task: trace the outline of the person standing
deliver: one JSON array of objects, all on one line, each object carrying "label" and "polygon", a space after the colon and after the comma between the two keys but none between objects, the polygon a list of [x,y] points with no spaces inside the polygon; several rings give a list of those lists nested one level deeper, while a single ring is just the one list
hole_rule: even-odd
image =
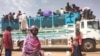
[{"label": "person standing", "polygon": [[42,9],[38,9],[37,16],[43,16],[43,13]]},{"label": "person standing", "polygon": [[66,13],[70,13],[72,11],[72,7],[70,5],[68,1],[66,8],[65,6]]},{"label": "person standing", "polygon": [[72,56],[82,56],[82,54],[80,48],[80,47],[76,38],[73,40],[72,51]]},{"label": "person standing", "polygon": [[27,16],[26,13],[24,13],[21,15],[21,19],[20,23],[21,21],[20,28],[22,31],[26,31],[28,28],[27,20]]},{"label": "person standing", "polygon": [[16,23],[19,23],[19,29],[20,31],[21,20],[22,12],[19,10],[16,16],[17,19],[15,20],[19,22]]},{"label": "person standing", "polygon": [[82,43],[82,35],[79,29],[76,33],[76,38],[81,49]]},{"label": "person standing", "polygon": [[12,37],[11,32],[11,28],[12,27],[8,26],[5,31],[3,36],[4,38],[4,44],[5,52],[5,56],[13,56],[11,55],[12,53],[13,46],[12,41]]},{"label": "person standing", "polygon": [[22,56],[44,56],[40,53],[41,49],[40,51],[41,47],[40,42],[37,36],[39,28],[36,26],[31,26],[29,29],[30,32],[24,41],[22,51],[23,52]]}]

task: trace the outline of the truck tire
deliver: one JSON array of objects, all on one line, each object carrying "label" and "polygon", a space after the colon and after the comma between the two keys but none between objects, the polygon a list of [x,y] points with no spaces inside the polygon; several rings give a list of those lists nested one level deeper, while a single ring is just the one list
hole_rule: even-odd
[{"label": "truck tire", "polygon": [[88,51],[93,52],[91,51],[95,51],[96,47],[96,43],[95,40],[89,39],[85,39],[84,41],[83,39],[82,50],[87,52]]}]

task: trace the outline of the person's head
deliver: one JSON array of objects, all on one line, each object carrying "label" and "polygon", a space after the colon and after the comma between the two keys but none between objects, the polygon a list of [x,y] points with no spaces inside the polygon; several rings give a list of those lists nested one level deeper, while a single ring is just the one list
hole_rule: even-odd
[{"label": "person's head", "polygon": [[6,30],[11,31],[12,30],[10,26],[8,26],[7,25]]},{"label": "person's head", "polygon": [[32,18],[30,15],[29,18]]},{"label": "person's head", "polygon": [[13,15],[15,15],[15,12],[13,12]]},{"label": "person's head", "polygon": [[39,28],[36,26],[34,25],[30,27],[29,30],[35,37],[38,33]]},{"label": "person's head", "polygon": [[38,9],[38,11],[43,11],[40,9]]},{"label": "person's head", "polygon": [[69,6],[69,2],[67,2],[68,7]]},{"label": "person's head", "polygon": [[71,39],[71,42],[73,42],[73,37],[69,38]]},{"label": "person's head", "polygon": [[72,4],[73,8],[77,6],[74,4]]},{"label": "person's head", "polygon": [[73,40],[73,37],[71,37],[71,40]]},{"label": "person's head", "polygon": [[93,14],[93,11],[89,12],[92,14]]},{"label": "person's head", "polygon": [[21,13],[20,9],[18,12]]}]

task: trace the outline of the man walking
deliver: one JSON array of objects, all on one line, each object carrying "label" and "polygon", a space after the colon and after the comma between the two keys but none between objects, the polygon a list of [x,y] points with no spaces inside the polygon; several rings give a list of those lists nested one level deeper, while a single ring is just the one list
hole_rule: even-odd
[{"label": "man walking", "polygon": [[12,28],[8,26],[5,31],[3,36],[4,38],[4,44],[5,52],[5,56],[11,56],[11,51],[13,47],[12,42],[11,29]]}]

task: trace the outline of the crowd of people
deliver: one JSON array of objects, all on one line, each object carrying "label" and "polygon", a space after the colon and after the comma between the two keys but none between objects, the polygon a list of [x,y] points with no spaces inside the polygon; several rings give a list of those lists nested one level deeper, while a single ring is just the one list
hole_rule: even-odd
[{"label": "crowd of people", "polygon": [[18,19],[20,15],[22,15],[21,11],[18,11],[18,13],[12,12],[7,13],[9,14],[3,15],[2,20],[6,21],[7,20],[13,20]]},{"label": "crowd of people", "polygon": [[[65,5],[65,9],[63,8],[61,8],[57,10],[54,12],[50,11],[53,13],[49,15],[59,15],[67,13],[76,12],[80,12],[81,11],[80,8],[81,7],[79,7],[74,4],[70,5],[68,2],[66,7]],[[39,9],[37,13],[37,16],[45,16],[44,13],[46,11],[42,11],[42,9]]]},{"label": "crowd of people", "polygon": [[27,17],[26,13],[22,13],[21,11],[18,11],[18,13],[13,13],[11,12],[6,15],[3,15],[2,20],[3,21],[7,21],[16,23],[20,23],[20,28],[21,30],[25,30],[28,29],[27,18]]},{"label": "crowd of people", "polygon": [[[61,8],[55,11],[56,12],[50,11],[53,12],[49,15],[47,16],[55,15],[60,15],[68,13],[78,12],[82,15],[79,17],[83,17],[85,19],[95,19],[96,17],[93,13],[93,12],[90,8],[86,7],[82,9],[83,8],[81,8],[75,4],[70,5],[68,2],[67,5],[66,4],[65,9],[63,8]],[[38,9],[37,16],[45,16],[47,15],[44,15],[45,10],[44,12],[42,9]],[[48,13],[49,13],[49,12],[48,11]]]}]

